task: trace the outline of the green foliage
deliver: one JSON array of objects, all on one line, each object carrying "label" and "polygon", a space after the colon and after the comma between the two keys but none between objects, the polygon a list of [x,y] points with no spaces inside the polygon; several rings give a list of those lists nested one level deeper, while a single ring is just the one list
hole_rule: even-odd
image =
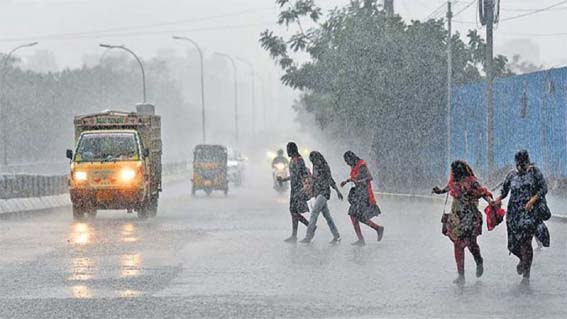
[{"label": "green foliage", "polygon": [[[412,171],[414,182],[418,183],[444,172],[446,95],[447,87],[447,33],[443,20],[437,20],[404,22],[399,16],[389,17],[379,10],[375,0],[353,0],[348,6],[330,11],[325,22],[319,22],[318,27],[304,32],[301,21],[321,11],[310,1],[278,0],[282,10],[278,24],[289,27],[297,23],[297,32],[286,40],[267,29],[260,37],[260,44],[284,70],[282,81],[285,85],[305,92],[298,104],[294,106],[300,116],[311,114],[318,125],[332,136],[338,136],[347,143],[364,143],[367,148],[371,147],[382,174],[381,179],[394,179],[397,173]],[[463,42],[458,34],[451,38],[453,49],[453,78],[457,85],[482,80],[485,43],[476,32],[472,31],[467,35],[468,43]],[[509,74],[506,57],[497,56],[494,64],[496,76]],[[306,52],[311,59],[301,63],[291,57],[290,52]],[[319,14],[312,21],[317,23]]]}]

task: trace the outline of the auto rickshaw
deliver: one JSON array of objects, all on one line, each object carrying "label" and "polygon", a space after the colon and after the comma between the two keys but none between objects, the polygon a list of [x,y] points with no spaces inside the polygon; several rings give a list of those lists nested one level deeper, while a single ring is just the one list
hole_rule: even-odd
[{"label": "auto rickshaw", "polygon": [[215,190],[223,191],[227,196],[229,188],[228,184],[227,167],[228,155],[226,147],[221,145],[204,145],[197,145],[194,150],[192,189],[192,195],[195,195],[197,190],[203,190],[208,196]]}]

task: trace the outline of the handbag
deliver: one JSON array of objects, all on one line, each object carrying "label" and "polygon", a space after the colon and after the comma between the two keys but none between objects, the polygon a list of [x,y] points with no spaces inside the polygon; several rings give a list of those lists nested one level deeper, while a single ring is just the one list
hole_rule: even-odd
[{"label": "handbag", "polygon": [[543,221],[541,221],[537,226],[535,235],[538,241],[541,242],[544,247],[550,247],[550,234],[548,229]]},{"label": "handbag", "polygon": [[488,231],[491,231],[503,221],[505,214],[505,210],[503,209],[499,206],[490,206],[490,205],[485,208],[486,222]]},{"label": "handbag", "polygon": [[544,197],[537,201],[533,209],[535,217],[539,219],[539,220],[546,221],[550,219],[552,214],[547,204],[546,198]]},{"label": "handbag", "polygon": [[448,236],[448,219],[449,215],[446,213],[446,209],[448,201],[448,198],[449,194],[447,194],[443,210],[442,219],[441,217],[442,229],[442,233],[443,235]]},{"label": "handbag", "polygon": [[[535,204],[532,211],[535,217],[539,220],[546,221],[550,219],[551,217],[551,212],[547,204],[547,202],[545,196],[544,196],[540,198],[539,198]],[[535,169],[532,165],[532,167],[530,167],[530,171],[534,178],[534,180],[537,179],[535,175]]]}]

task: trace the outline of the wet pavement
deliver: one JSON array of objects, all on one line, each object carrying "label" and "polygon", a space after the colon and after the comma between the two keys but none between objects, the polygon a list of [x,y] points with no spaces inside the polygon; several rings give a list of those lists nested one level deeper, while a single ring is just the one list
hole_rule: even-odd
[{"label": "wet pavement", "polygon": [[368,245],[364,247],[352,247],[355,236],[346,214],[346,204],[333,199],[330,208],[344,240],[337,246],[328,245],[331,235],[322,217],[314,241],[311,245],[283,243],[290,230],[286,197],[258,187],[237,189],[226,198],[221,194],[191,198],[187,182],[169,185],[161,201],[158,218],[141,222],[133,215],[118,212],[100,213],[96,220],[83,223],[73,222],[69,208],[33,217],[21,217],[0,221],[0,318],[174,318],[203,317],[270,318],[277,317],[300,318],[353,317],[382,318],[475,318],[479,317],[500,318],[567,318],[567,224],[549,223],[552,239],[552,248],[536,252],[530,288],[519,286],[520,278],[515,272],[516,259],[507,253],[504,224],[493,232],[484,231],[479,241],[485,260],[485,275],[480,279],[474,278],[474,263],[470,255],[466,254],[467,282],[463,288],[451,284],[456,275],[451,243],[440,234],[440,219],[443,201],[380,198],[383,213],[377,221],[386,227],[383,242],[377,243],[375,234],[368,228],[363,228]]}]

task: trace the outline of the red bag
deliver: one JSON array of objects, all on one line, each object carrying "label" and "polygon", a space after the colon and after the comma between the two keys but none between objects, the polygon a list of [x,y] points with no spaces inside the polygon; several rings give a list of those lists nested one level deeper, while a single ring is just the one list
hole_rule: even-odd
[{"label": "red bag", "polygon": [[487,226],[488,230],[491,231],[503,221],[505,214],[505,210],[500,207],[502,206],[497,206],[497,207],[488,205],[485,209],[486,218]]}]

